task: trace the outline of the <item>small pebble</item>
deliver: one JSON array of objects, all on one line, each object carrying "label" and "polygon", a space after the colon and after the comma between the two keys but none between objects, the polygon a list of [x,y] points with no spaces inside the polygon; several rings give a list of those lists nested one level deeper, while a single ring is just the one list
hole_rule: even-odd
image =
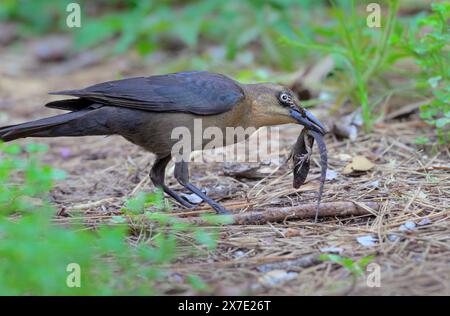
[{"label": "small pebble", "polygon": [[412,231],[416,229],[416,224],[412,221],[407,221],[399,227],[399,230],[403,232],[408,231]]},{"label": "small pebble", "polygon": [[377,241],[378,240],[374,237],[370,235],[365,235],[367,236],[363,236],[357,237],[357,241],[362,245],[368,247],[375,246]]},{"label": "small pebble", "polygon": [[416,225],[421,226],[431,224],[431,220],[429,218],[425,218],[423,219]]}]

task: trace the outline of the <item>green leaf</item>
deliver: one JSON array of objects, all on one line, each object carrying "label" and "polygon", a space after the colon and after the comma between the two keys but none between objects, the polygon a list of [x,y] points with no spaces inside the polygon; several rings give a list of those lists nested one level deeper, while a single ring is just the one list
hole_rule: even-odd
[{"label": "green leaf", "polygon": [[139,192],[136,197],[130,199],[126,201],[125,206],[129,211],[136,212],[142,212],[144,209],[146,198],[147,198],[145,193],[143,192]]},{"label": "green leaf", "polygon": [[17,155],[21,153],[21,149],[19,145],[17,144],[3,144],[1,149],[2,149],[3,152],[10,155]]},{"label": "green leaf", "polygon": [[432,88],[436,88],[439,84],[439,83],[442,78],[442,76],[438,76],[434,77],[430,78],[429,77],[428,82]]},{"label": "green leaf", "polygon": [[44,152],[48,151],[48,145],[43,144],[39,144],[31,143],[26,145],[26,151],[29,153]]},{"label": "green leaf", "polygon": [[214,238],[214,236],[212,234],[205,231],[201,229],[198,229],[195,233],[195,237],[198,243],[205,245],[210,250],[215,248],[217,244],[216,241],[217,238]]},{"label": "green leaf", "polygon": [[140,40],[136,45],[136,48],[139,54],[142,55],[147,55],[155,50],[157,47],[155,44],[150,41],[150,39]]},{"label": "green leaf", "polygon": [[111,18],[108,22],[108,17],[105,17],[94,20],[90,20],[83,24],[84,25],[80,29],[76,30],[75,37],[75,46],[80,50],[88,48],[99,45],[105,40],[112,37],[116,33],[116,29]]},{"label": "green leaf", "polygon": [[202,281],[198,276],[190,274],[190,275],[187,276],[187,280],[192,287],[196,290],[201,291],[205,291],[209,288],[208,287],[205,282]]},{"label": "green leaf", "polygon": [[333,254],[321,254],[319,258],[323,261],[332,261],[336,263],[343,264],[344,259],[341,256]]},{"label": "green leaf", "polygon": [[118,224],[126,223],[127,221],[126,217],[122,216],[112,216],[111,218],[111,222]]},{"label": "green leaf", "polygon": [[375,257],[372,255],[368,256],[367,256],[363,258],[358,261],[358,265],[362,268],[365,268],[369,263],[373,261]]},{"label": "green leaf", "polygon": [[158,188],[157,188],[154,193],[148,194],[146,196],[145,201],[146,205],[152,206],[152,205],[156,207],[158,209],[162,209],[164,205],[164,194],[162,190]]},{"label": "green leaf", "polygon": [[446,126],[448,124],[450,124],[450,119],[446,117],[442,117],[442,118],[437,119],[435,122],[436,127],[438,128],[442,128]]},{"label": "green leaf", "polygon": [[162,223],[160,224],[165,224],[176,221],[171,215],[164,214],[159,212],[146,212],[147,218],[150,220],[156,221]]},{"label": "green leaf", "polygon": [[431,140],[427,137],[418,137],[414,139],[414,143],[416,144],[420,144],[420,145],[429,143],[430,141]]}]

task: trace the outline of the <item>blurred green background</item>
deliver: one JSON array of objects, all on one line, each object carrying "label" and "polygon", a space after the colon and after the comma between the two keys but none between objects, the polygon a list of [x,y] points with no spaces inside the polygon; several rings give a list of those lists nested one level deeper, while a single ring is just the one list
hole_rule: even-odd
[{"label": "blurred green background", "polygon": [[[161,71],[175,71],[191,69],[205,69],[225,72],[245,81],[292,81],[292,74],[298,69],[315,63],[327,56],[332,56],[335,65],[326,81],[321,81],[316,91],[329,91],[334,105],[329,111],[334,111],[350,101],[352,107],[360,110],[367,131],[386,114],[380,105],[394,96],[412,96],[418,101],[424,101],[421,107],[421,117],[436,129],[439,143],[448,141],[448,128],[450,121],[448,56],[450,3],[443,1],[379,1],[381,9],[381,28],[367,27],[368,5],[371,1],[254,0],[232,1],[210,0],[186,1],[148,1],[126,0],[100,1],[78,1],[81,11],[81,28],[67,28],[66,21],[68,0],[57,1],[45,0],[3,0],[0,6],[0,20],[14,23],[18,40],[42,36],[52,32],[66,33],[72,39],[73,49],[78,52],[105,45],[111,55],[135,52],[144,59],[158,52],[182,55],[174,63],[168,62]],[[320,100],[312,100],[305,105],[320,104]],[[417,142],[429,142],[423,138]]]}]

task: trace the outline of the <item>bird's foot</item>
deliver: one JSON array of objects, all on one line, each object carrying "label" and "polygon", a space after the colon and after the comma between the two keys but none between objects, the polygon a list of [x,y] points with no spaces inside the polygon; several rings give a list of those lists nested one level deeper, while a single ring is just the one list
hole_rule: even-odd
[{"label": "bird's foot", "polygon": [[[207,200],[209,201],[205,201],[207,203],[215,210],[217,214],[224,215],[230,215],[231,213],[221,205],[213,200],[211,199]],[[191,209],[195,209],[200,203],[204,201],[202,198],[202,201],[201,202],[192,204],[188,202],[182,198],[185,201],[183,202],[187,205],[182,204],[185,206]]]},{"label": "bird's foot", "polygon": [[222,206],[220,204],[216,203],[216,206],[211,205],[211,207],[213,207],[217,214],[222,215],[232,215],[232,213],[228,210]]},{"label": "bird's foot", "polygon": [[209,204],[216,212],[218,214],[224,215],[225,214],[232,214],[217,202],[212,199],[206,195],[203,191],[192,184],[188,182],[189,183],[184,183],[183,186],[193,193],[197,195],[199,197],[205,202]]},{"label": "bird's foot", "polygon": [[164,192],[170,196],[180,204],[186,208],[191,209],[195,208],[197,206],[195,205],[190,203],[179,195],[179,194],[174,191],[166,186],[163,187]]},{"label": "bird's foot", "polygon": [[179,199],[176,198],[174,199],[184,207],[189,209],[193,209],[197,207],[197,205],[193,204],[192,204],[188,202],[184,199],[180,197]]}]

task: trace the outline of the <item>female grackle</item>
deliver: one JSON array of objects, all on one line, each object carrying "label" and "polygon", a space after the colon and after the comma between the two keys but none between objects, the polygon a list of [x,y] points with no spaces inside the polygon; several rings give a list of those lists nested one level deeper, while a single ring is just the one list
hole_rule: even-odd
[{"label": "female grackle", "polygon": [[[16,125],[0,127],[0,140],[7,141],[28,137],[49,137],[72,136],[107,135],[117,134],[155,154],[157,159],[150,172],[150,177],[155,186],[160,187],[169,195],[181,204],[187,207],[193,206],[164,184],[165,169],[172,156],[171,148],[177,140],[171,138],[171,133],[174,128],[184,126],[193,132],[195,119],[202,119],[202,128],[217,127],[223,131],[228,127],[258,127],[291,123],[299,123],[309,130],[324,134],[326,129],[311,113],[301,108],[290,90],[280,85],[270,83],[252,84],[242,84],[223,75],[204,71],[195,71],[145,77],[132,78],[102,83],[79,90],[69,90],[50,93],[73,96],[78,98],[55,101],[46,104],[47,107],[65,110],[70,112]],[[198,188],[189,182],[188,162],[184,159],[175,163],[175,177],[180,184],[212,206],[217,213],[228,213],[221,205],[211,199]],[[206,143],[202,143],[191,150],[201,150]]]}]

